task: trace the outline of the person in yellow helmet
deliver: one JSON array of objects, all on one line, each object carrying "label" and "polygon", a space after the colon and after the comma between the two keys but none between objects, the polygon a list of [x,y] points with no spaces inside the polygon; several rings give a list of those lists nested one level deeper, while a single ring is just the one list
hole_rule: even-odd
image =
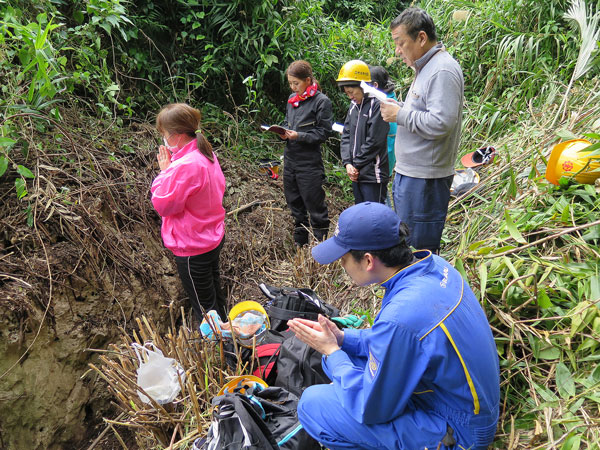
[{"label": "person in yellow helmet", "polygon": [[361,81],[371,83],[371,74],[367,64],[359,60],[352,60],[343,65],[336,81],[341,90],[347,95],[351,102],[344,124],[341,141],[341,157],[350,179],[356,204],[368,201],[384,203],[387,196],[387,185],[389,178],[389,167],[387,149],[387,137],[389,130],[389,124],[382,119],[379,100],[366,94],[360,86]]}]

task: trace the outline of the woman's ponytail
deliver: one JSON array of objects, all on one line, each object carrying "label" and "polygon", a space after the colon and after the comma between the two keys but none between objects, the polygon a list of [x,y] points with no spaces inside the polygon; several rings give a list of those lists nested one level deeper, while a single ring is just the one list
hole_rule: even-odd
[{"label": "woman's ponytail", "polygon": [[200,130],[197,130],[196,133],[197,144],[198,150],[212,162],[214,162],[214,155],[213,151],[212,146],[201,132]]}]

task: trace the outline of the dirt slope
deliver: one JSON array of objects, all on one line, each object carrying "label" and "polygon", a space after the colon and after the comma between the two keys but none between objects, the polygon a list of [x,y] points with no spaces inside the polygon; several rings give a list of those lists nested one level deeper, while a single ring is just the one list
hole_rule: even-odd
[{"label": "dirt slope", "polygon": [[[28,117],[21,118],[23,128],[29,130],[12,150],[15,164],[28,166],[36,175],[35,180],[27,180],[29,195],[18,201],[14,186],[16,171],[11,169],[0,179],[0,341],[0,449],[43,449],[86,448],[102,428],[101,417],[117,415],[110,407],[110,397],[102,380],[88,372],[88,364],[98,362],[98,352],[117,339],[121,328],[130,330],[135,318],[144,314],[167,326],[167,306],[172,300],[176,307],[186,306],[171,254],[163,248],[160,238],[160,219],[153,210],[149,198],[149,186],[158,169],[155,160],[156,137],[150,124],[133,124],[125,135],[110,124],[86,123],[78,112],[64,111],[64,122],[33,125]],[[220,157],[227,181],[225,204],[228,213],[226,241],[222,255],[223,278],[231,302],[262,298],[256,284],[263,281],[281,285],[301,285],[318,287],[324,276],[309,259],[307,250],[297,254],[291,243],[291,221],[284,202],[281,179],[276,181],[261,175],[255,166],[229,159],[223,150]],[[333,217],[343,205],[332,205]]]}]

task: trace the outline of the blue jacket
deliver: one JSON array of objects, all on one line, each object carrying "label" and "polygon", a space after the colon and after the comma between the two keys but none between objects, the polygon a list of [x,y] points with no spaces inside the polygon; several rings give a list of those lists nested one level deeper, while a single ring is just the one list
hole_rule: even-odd
[{"label": "blue jacket", "polygon": [[[389,122],[389,131],[387,137],[388,158],[389,172],[390,177],[392,176],[394,169],[396,161],[395,152],[395,138],[398,126],[396,122]],[[392,91],[387,93],[387,97],[392,99],[397,100],[396,94]]]},{"label": "blue jacket", "polygon": [[[444,420],[454,429],[458,444],[471,449],[485,448],[494,438],[499,410],[499,365],[496,347],[486,316],[471,290],[458,272],[446,261],[428,251],[415,252],[418,261],[400,271],[381,285],[387,290],[382,300],[382,308],[370,329],[344,331],[343,347],[323,360],[324,368],[332,380],[336,394],[345,410],[359,423],[372,424],[391,422],[405,412],[417,409]],[[394,448],[394,436],[390,436],[389,448]]]}]

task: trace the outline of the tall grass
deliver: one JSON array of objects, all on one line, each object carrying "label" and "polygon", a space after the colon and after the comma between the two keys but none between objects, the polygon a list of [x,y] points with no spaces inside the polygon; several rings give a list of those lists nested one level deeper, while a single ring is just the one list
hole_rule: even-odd
[{"label": "tall grass", "polygon": [[[600,372],[597,368],[600,325],[598,303],[600,299],[600,208],[595,187],[587,185],[574,185],[564,188],[549,185],[543,178],[544,167],[542,160],[555,136],[550,126],[552,119],[539,114],[520,124],[519,130],[505,134],[495,142],[501,156],[492,167],[483,171],[479,188],[471,195],[452,201],[445,233],[444,255],[462,271],[480,298],[494,331],[501,363],[502,393],[501,417],[495,448],[544,449],[596,448],[600,438],[598,423]],[[584,106],[590,99],[584,93],[573,99],[575,104]],[[572,129],[577,132],[587,129],[584,123]]]},{"label": "tall grass", "polygon": [[[460,63],[465,75],[465,89],[467,109],[464,126],[467,135],[477,135],[479,142],[492,140],[509,127],[519,123],[531,114],[531,109],[544,109],[550,114],[549,109],[557,107],[556,100],[567,83],[577,60],[578,47],[573,30],[563,16],[568,6],[568,1],[532,0],[493,2],[488,1],[470,2],[459,0],[440,1],[430,0],[423,2],[423,6],[431,12],[450,51]],[[457,9],[469,12],[465,21],[452,20],[452,15]]]},{"label": "tall grass", "polygon": [[[600,440],[599,413],[600,371],[597,366],[600,337],[600,203],[596,187],[575,184],[558,187],[549,184],[544,178],[546,160],[553,145],[561,139],[594,131],[600,117],[598,69],[594,67],[575,84],[564,119],[553,123],[574,73],[579,54],[578,37],[563,16],[568,8],[568,2],[466,2],[449,0],[424,2],[442,25],[444,38],[465,71],[467,97],[462,152],[470,151],[484,143],[496,146],[499,155],[492,166],[481,170],[482,182],[471,194],[451,202],[445,236],[444,255],[462,271],[480,298],[492,325],[501,362],[502,400],[499,428],[494,449],[596,449]],[[450,18],[455,9],[468,9],[470,14],[465,22],[454,22]]]}]

